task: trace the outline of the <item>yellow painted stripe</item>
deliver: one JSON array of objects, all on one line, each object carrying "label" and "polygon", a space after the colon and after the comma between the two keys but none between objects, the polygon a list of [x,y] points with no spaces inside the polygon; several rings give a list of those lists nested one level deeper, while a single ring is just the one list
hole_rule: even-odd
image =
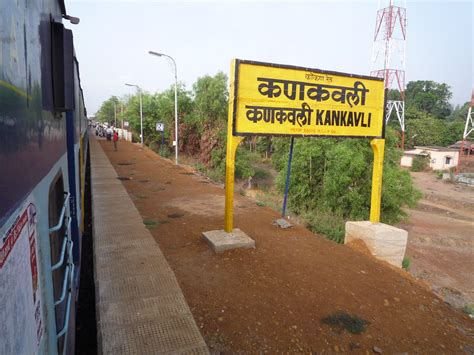
[{"label": "yellow painted stripe", "polygon": [[0,86],[10,90],[21,96],[22,96],[28,99],[32,99],[31,98],[27,93],[27,92],[17,87],[12,84],[2,80],[0,80]]},{"label": "yellow painted stripe", "polygon": [[84,230],[84,216],[85,194],[85,171],[83,162],[84,158],[84,142],[83,144],[85,134],[82,134],[80,138],[80,173],[81,173],[80,177],[81,195],[81,223],[80,221],[81,234]]}]

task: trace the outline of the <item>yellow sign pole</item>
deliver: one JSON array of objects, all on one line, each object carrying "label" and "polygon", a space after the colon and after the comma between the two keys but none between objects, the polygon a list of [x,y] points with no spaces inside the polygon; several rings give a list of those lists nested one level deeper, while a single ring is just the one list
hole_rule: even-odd
[{"label": "yellow sign pole", "polygon": [[226,164],[225,205],[225,226],[224,228],[225,232],[230,233],[233,231],[233,208],[234,186],[235,164],[235,157],[237,148],[239,144],[243,139],[242,137],[236,137],[232,136],[232,131],[227,136],[227,145]]},{"label": "yellow sign pole", "polygon": [[370,143],[374,154],[374,158],[372,180],[371,204],[370,213],[370,222],[375,223],[380,222],[381,203],[382,185],[382,181],[383,165],[384,157],[385,139],[372,139]]},{"label": "yellow sign pole", "polygon": [[234,103],[234,96],[235,84],[234,80],[235,72],[235,60],[233,60],[231,65],[230,78],[229,106],[228,113],[227,140],[226,163],[225,197],[225,212],[224,231],[231,234],[233,230],[233,207],[234,187],[235,165],[235,161],[236,151],[239,144],[243,139],[243,137],[239,137],[233,136],[233,125]]}]

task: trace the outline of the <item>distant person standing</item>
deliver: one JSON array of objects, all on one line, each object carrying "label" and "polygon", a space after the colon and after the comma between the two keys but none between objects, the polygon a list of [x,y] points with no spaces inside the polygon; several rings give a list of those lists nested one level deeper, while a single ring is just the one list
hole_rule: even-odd
[{"label": "distant person standing", "polygon": [[113,135],[113,141],[114,147],[114,151],[117,151],[117,143],[119,138],[118,133],[118,132],[114,130]]}]

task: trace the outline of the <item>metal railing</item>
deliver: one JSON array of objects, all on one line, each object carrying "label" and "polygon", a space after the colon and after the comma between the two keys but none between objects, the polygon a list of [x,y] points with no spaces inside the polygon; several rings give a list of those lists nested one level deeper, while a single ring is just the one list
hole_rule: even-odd
[{"label": "metal railing", "polygon": [[65,214],[66,212],[70,196],[70,193],[66,192],[64,194],[65,196],[63,204],[61,211],[60,217],[58,223],[53,227],[49,228],[49,233],[51,233],[59,230],[63,226]]},{"label": "metal railing", "polygon": [[[69,215],[69,205],[70,193],[65,192],[64,195],[65,195],[58,223],[49,229],[49,234],[59,231],[65,226],[65,231],[59,259],[57,262],[51,265],[51,271],[53,272],[66,265],[62,284],[61,293],[58,299],[54,299],[54,306],[56,307],[63,304],[67,297],[66,308],[66,312],[64,316],[62,328],[57,332],[56,337],[57,341],[68,332],[70,317],[70,311],[72,299],[75,267],[74,267],[72,251],[73,249],[73,242],[71,238],[71,219]],[[66,343],[64,343],[63,350],[67,348]]]},{"label": "metal railing", "polygon": [[[63,241],[63,244],[61,250],[60,260],[53,265],[52,266],[52,271],[53,271],[61,267],[64,263],[66,252],[67,245],[69,245],[68,256],[72,253],[72,249],[73,243],[68,240],[67,235],[66,235]],[[69,218],[68,217],[69,221],[67,226],[67,230],[70,230],[71,223],[71,219]]]}]

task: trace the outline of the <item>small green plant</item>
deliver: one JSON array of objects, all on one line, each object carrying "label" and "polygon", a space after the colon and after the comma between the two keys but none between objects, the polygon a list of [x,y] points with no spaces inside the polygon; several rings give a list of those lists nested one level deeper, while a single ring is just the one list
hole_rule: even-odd
[{"label": "small green plant", "polygon": [[196,169],[197,170],[201,172],[205,172],[206,170],[205,166],[201,162],[197,162],[193,164]]},{"label": "small green plant", "polygon": [[402,268],[408,271],[409,268],[411,263],[410,259],[408,257],[404,257],[404,258],[402,262]]},{"label": "small green plant", "polygon": [[363,319],[357,316],[349,314],[345,312],[338,312],[321,319],[321,323],[336,327],[342,330],[346,330],[353,334],[358,334],[362,333],[366,330],[366,326],[370,324],[370,322]]},{"label": "small green plant", "polygon": [[154,220],[144,220],[143,222],[145,226],[149,229],[154,229],[158,224],[158,222]]},{"label": "small green plant", "polygon": [[256,204],[256,205],[260,207],[264,207],[265,206],[265,202],[261,201],[257,201]]},{"label": "small green plant", "polygon": [[169,158],[171,155],[171,153],[170,152],[166,146],[161,146],[158,151],[158,154],[163,157],[165,158]]}]

